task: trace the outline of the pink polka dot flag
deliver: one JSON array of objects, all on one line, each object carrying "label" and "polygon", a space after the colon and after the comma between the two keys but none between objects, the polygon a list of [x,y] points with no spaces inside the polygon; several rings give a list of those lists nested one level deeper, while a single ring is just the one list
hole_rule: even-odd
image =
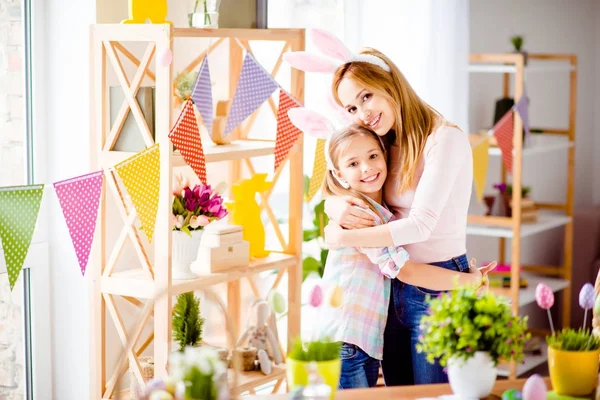
[{"label": "pink polka dot flag", "polygon": [[169,134],[169,138],[173,144],[179,150],[187,164],[191,166],[195,173],[200,178],[201,182],[206,184],[206,164],[200,134],[195,115],[192,101],[187,101],[177,121]]},{"label": "pink polka dot flag", "polygon": [[60,204],[78,260],[82,275],[85,275],[85,273],[93,241],[97,218],[100,197],[102,192],[103,176],[102,170],[85,175],[54,183],[54,188]]},{"label": "pink polka dot flag", "polygon": [[275,170],[277,170],[282,162],[287,158],[289,152],[296,142],[301,133],[302,133],[290,120],[287,113],[289,109],[299,107],[297,101],[288,95],[284,90],[280,90],[279,105],[277,115],[277,131],[275,151]]}]

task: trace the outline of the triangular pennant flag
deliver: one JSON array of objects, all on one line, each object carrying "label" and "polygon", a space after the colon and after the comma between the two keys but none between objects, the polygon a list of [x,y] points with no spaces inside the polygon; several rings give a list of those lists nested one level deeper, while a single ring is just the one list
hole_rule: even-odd
[{"label": "triangular pennant flag", "polygon": [[524,93],[519,100],[515,105],[515,109],[519,114],[522,121],[526,139],[529,138],[530,131],[528,114],[528,110],[529,100],[526,94]]},{"label": "triangular pennant flag", "polygon": [[103,176],[103,172],[99,171],[78,177],[53,183],[62,210],[77,257],[82,275],[85,275],[87,265],[92,244],[95,230],[100,197],[102,192]]},{"label": "triangular pennant flag", "polygon": [[477,197],[480,201],[482,199],[485,186],[488,167],[489,155],[489,141],[487,136],[472,149],[473,155],[473,174]]},{"label": "triangular pennant flag", "polygon": [[322,186],[325,175],[326,169],[326,165],[325,152],[324,154],[326,139],[317,139],[316,151],[315,152],[314,159],[312,176],[310,180],[307,198],[307,201],[310,201]]},{"label": "triangular pennant flag", "polygon": [[159,143],[156,144],[140,152],[116,165],[115,169],[123,182],[140,219],[142,229],[151,243],[152,240],[158,208],[160,181],[160,156]]},{"label": "triangular pennant flag", "polygon": [[0,189],[0,236],[5,257],[11,292],[17,280],[28,252],[35,227],[43,194],[44,185],[35,185],[33,186],[5,187]]},{"label": "triangular pennant flag", "polygon": [[298,103],[284,91],[280,89],[279,105],[277,115],[277,132],[275,150],[275,165],[274,169],[277,170],[282,162],[287,158],[289,152],[296,142],[298,138],[302,133],[290,120],[287,113],[289,109],[299,107]]},{"label": "triangular pennant flag", "polygon": [[213,121],[213,108],[212,89],[210,73],[208,61],[208,55],[206,55],[200,67],[191,97],[203,120],[208,133],[211,134]]},{"label": "triangular pennant flag", "polygon": [[202,183],[206,183],[206,164],[200,135],[192,103],[188,101],[185,105],[176,123],[171,131],[168,135],[171,141],[177,148],[186,162],[194,171],[200,179]]},{"label": "triangular pennant flag", "polygon": [[248,51],[245,57],[227,121],[224,135],[225,137],[253,112],[260,107],[262,103],[268,99],[279,86],[272,76],[266,72],[262,66],[261,67]]},{"label": "triangular pennant flag", "polygon": [[501,151],[503,160],[507,171],[510,173],[512,172],[512,158],[514,127],[514,120],[513,111],[509,110],[496,124],[493,128],[494,135],[497,139],[498,145]]}]

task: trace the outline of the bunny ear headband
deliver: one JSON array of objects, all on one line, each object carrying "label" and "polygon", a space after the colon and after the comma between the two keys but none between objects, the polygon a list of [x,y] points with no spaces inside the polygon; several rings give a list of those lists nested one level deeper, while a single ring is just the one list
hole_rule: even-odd
[{"label": "bunny ear headband", "polygon": [[283,59],[295,68],[307,72],[333,73],[341,66],[347,63],[354,62],[365,62],[373,64],[381,68],[387,72],[391,71],[390,66],[385,63],[381,58],[368,54],[356,54],[346,47],[343,42],[329,32],[318,29],[309,29],[306,34],[323,55],[312,54],[305,51],[290,52],[283,54]]}]

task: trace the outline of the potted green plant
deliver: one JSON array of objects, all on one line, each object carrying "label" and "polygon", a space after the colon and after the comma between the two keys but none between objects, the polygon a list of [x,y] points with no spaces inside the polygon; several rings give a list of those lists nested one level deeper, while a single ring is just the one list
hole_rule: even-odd
[{"label": "potted green plant", "polygon": [[200,300],[195,296],[193,292],[189,292],[178,295],[173,309],[172,316],[172,328],[173,338],[179,345],[178,351],[182,353],[187,346],[195,347],[199,345],[202,339],[202,332],[204,321],[200,314]]},{"label": "potted green plant", "polygon": [[218,28],[219,9],[221,0],[193,0],[194,6],[192,12],[188,14],[189,27],[200,28]]},{"label": "potted green plant", "polygon": [[526,332],[528,319],[512,315],[510,304],[492,293],[478,294],[477,289],[472,287],[462,287],[428,300],[429,314],[423,317],[421,323],[422,332],[417,345],[417,351],[426,353],[428,361],[432,363],[438,362],[443,366],[447,366],[450,385],[454,393],[460,397],[482,398],[490,394],[497,375],[497,366],[499,361],[522,360],[524,343],[531,336]]},{"label": "potted green plant", "polygon": [[526,51],[522,50],[523,48],[524,39],[523,36],[519,35],[515,35],[510,38],[510,41],[513,46],[513,51],[516,53],[520,53],[523,55],[524,59],[524,65],[527,65],[528,58],[528,54]]}]

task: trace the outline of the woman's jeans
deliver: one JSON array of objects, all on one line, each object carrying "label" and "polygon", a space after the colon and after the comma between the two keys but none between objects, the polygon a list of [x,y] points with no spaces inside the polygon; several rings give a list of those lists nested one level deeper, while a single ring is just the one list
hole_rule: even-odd
[{"label": "woman's jeans", "polygon": [[[438,383],[448,383],[447,374],[438,362],[431,364],[427,361],[425,353],[418,353],[416,347],[420,333],[420,320],[427,312],[426,297],[428,293],[433,297],[437,296],[440,292],[406,284],[397,279],[393,279],[386,328],[384,334],[384,346],[382,368],[386,386]],[[469,273],[469,264],[465,254],[443,262],[429,263],[449,270]]]},{"label": "woman's jeans", "polygon": [[367,388],[376,386],[379,374],[380,361],[371,357],[359,347],[353,344],[343,343],[341,350],[341,373],[339,385],[339,389]]}]

